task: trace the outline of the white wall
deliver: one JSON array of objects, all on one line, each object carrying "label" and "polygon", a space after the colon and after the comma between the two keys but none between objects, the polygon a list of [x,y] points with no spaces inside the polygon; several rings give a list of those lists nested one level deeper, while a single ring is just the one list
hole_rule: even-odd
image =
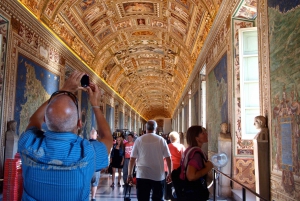
[{"label": "white wall", "polygon": [[172,130],[172,125],[171,118],[164,118],[163,131],[165,134],[171,132]]}]

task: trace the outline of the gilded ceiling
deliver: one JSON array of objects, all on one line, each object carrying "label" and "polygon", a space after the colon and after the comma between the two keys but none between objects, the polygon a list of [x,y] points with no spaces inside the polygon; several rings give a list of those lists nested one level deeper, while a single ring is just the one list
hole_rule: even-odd
[{"label": "gilded ceiling", "polygon": [[204,42],[207,36],[222,0],[163,0],[141,1],[101,0],[20,0],[37,18],[47,26],[97,74],[122,97],[138,112],[144,117],[150,119],[157,117],[171,117],[191,73]]}]

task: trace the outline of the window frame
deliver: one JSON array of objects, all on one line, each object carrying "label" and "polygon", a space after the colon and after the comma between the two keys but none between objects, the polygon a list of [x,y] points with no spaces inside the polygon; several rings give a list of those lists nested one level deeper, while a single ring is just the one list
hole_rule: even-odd
[{"label": "window frame", "polygon": [[[244,54],[244,38],[243,34],[246,32],[251,32],[255,31],[257,34],[257,27],[250,27],[248,28],[243,28],[239,29],[239,55],[240,63],[239,61],[240,67],[240,93],[241,115],[241,136],[243,140],[253,140],[257,133],[253,124],[254,122],[254,117],[260,115],[260,98],[259,77],[259,73],[258,52],[258,34],[257,37],[257,52],[252,54],[247,54],[249,55]],[[252,58],[256,57],[257,59],[257,72],[255,72],[257,76],[255,80],[247,81],[246,80],[244,74],[245,69],[244,58]],[[258,89],[257,94],[257,98],[256,102],[258,105],[250,107],[245,105],[246,101],[244,100],[246,95],[245,93],[246,89],[246,85],[250,86],[251,84],[255,86]],[[248,98],[247,103],[252,102]],[[250,121],[250,118],[252,122],[248,122],[247,119]],[[250,114],[250,112],[251,111],[254,113]],[[252,125],[253,127],[248,128]],[[252,118],[249,117],[253,117],[253,120]],[[248,96],[250,95],[249,93]],[[248,131],[250,130],[251,132]]]}]

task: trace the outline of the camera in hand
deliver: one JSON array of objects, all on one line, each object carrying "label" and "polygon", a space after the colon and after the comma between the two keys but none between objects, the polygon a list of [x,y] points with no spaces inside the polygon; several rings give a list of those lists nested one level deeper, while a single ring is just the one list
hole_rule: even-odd
[{"label": "camera in hand", "polygon": [[89,76],[85,74],[81,79],[81,86],[84,87],[88,87],[89,85]]}]

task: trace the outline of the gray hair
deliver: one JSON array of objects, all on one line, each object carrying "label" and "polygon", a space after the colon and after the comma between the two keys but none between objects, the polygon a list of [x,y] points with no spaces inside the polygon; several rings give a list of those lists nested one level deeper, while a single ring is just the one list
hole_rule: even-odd
[{"label": "gray hair", "polygon": [[149,120],[146,124],[146,129],[150,131],[152,131],[156,130],[157,126],[157,122],[154,120]]}]

